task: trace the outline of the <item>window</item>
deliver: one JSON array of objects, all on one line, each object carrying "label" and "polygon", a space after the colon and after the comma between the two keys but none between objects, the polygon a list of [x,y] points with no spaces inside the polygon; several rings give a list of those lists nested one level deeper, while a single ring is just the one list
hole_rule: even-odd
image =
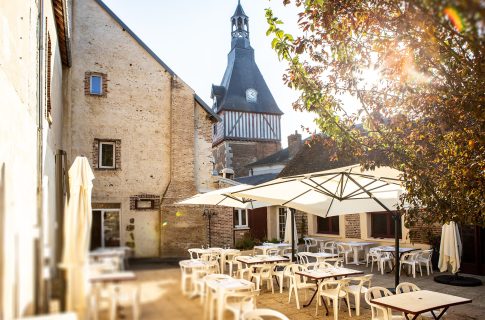
[{"label": "window", "polygon": [[116,147],[115,142],[104,142],[100,141],[99,144],[99,163],[98,167],[101,168],[106,168],[113,169],[116,167],[115,164],[115,151]]},{"label": "window", "polygon": [[154,209],[154,207],[155,201],[152,199],[138,199],[136,200],[135,201],[135,209]]},{"label": "window", "polygon": [[[394,221],[393,214],[388,212],[374,212],[370,213],[371,221],[371,237],[380,238],[395,238],[395,226]],[[399,238],[402,238],[402,227],[399,231]]]},{"label": "window", "polygon": [[102,73],[98,72],[86,72],[85,74],[84,85],[85,95],[104,97],[108,96],[107,95],[107,74]]},{"label": "window", "polygon": [[339,233],[339,218],[340,217],[336,216],[335,217],[331,217],[325,218],[321,217],[317,217],[317,233],[330,234],[334,234],[338,235]]},{"label": "window", "polygon": [[96,209],[92,211],[92,215],[91,242],[91,250],[95,249],[99,247],[118,247],[121,245],[120,230],[120,209]]},{"label": "window", "polygon": [[102,76],[98,75],[91,75],[90,78],[90,94],[95,95],[101,95],[103,94],[102,85],[103,81],[102,80]]},{"label": "window", "polygon": [[279,208],[278,209],[278,238],[280,239],[284,239],[285,235],[286,227],[286,222],[287,210],[289,210],[285,207],[281,207]]},{"label": "window", "polygon": [[252,88],[250,88],[246,90],[246,101],[250,103],[256,103],[257,101],[257,94],[258,94],[256,90]]},{"label": "window", "polygon": [[234,213],[233,211],[234,217],[234,227],[237,228],[247,228],[248,226],[248,216],[247,210],[243,209],[234,209]]}]

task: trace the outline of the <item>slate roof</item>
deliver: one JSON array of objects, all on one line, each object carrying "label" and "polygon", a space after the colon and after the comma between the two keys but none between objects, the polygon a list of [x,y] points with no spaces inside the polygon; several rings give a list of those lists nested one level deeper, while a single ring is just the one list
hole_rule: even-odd
[{"label": "slate roof", "polygon": [[247,16],[244,11],[240,3],[240,2],[239,0],[238,5],[233,15],[233,17],[238,16],[242,16],[247,17]]},{"label": "slate roof", "polygon": [[[244,37],[232,37],[231,50],[228,56],[228,64],[220,86],[213,85],[211,96],[216,102],[216,112],[227,110],[257,113],[261,113],[282,115],[283,113],[279,108],[266,83],[255,61],[254,50],[250,45],[249,39]],[[257,92],[257,100],[254,104],[246,101],[246,90],[253,87]],[[236,10],[235,15],[245,15],[240,3]]]},{"label": "slate roof", "polygon": [[328,146],[324,146],[324,139],[318,139],[309,144],[304,144],[293,158],[288,163],[282,171],[277,175],[280,177],[296,175],[332,169],[355,164],[355,159],[331,161],[330,159],[331,153]]},{"label": "slate roof", "polygon": [[290,149],[286,148],[278,151],[266,157],[249,164],[245,166],[248,167],[253,167],[261,165],[283,164],[289,161],[289,150]]},{"label": "slate roof", "polygon": [[243,184],[255,185],[263,183],[272,180],[276,178],[278,174],[276,173],[269,173],[267,174],[256,175],[250,176],[240,177],[233,179],[236,181]]}]

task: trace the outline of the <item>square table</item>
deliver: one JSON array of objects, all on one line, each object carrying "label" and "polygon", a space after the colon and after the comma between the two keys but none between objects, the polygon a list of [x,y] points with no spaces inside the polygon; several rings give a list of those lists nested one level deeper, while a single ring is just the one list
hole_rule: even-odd
[{"label": "square table", "polygon": [[125,271],[123,272],[119,272],[101,273],[93,274],[89,275],[89,281],[93,283],[100,283],[113,282],[118,283],[116,282],[131,281],[136,280],[136,276],[134,272],[129,272]]},{"label": "square table", "polygon": [[359,265],[359,250],[363,250],[364,252],[364,257],[366,257],[369,251],[370,246],[376,244],[373,242],[368,242],[352,241],[350,242],[337,242],[337,244],[340,244],[345,245],[351,247],[351,248],[353,252],[353,264],[358,265]]},{"label": "square table", "polygon": [[317,259],[317,262],[321,262],[328,258],[332,258],[337,257],[339,256],[336,254],[329,253],[325,252],[319,252],[315,253],[309,252],[305,252],[300,254],[304,254],[306,256],[312,257]]},{"label": "square table", "polygon": [[[309,306],[312,302],[314,298],[317,293],[318,287],[319,282],[325,279],[329,278],[333,278],[346,276],[357,275],[363,274],[363,271],[357,270],[341,267],[334,267],[330,268],[325,268],[314,270],[302,271],[298,271],[294,273],[303,276],[316,281],[316,286],[317,288],[309,301],[303,306],[305,307]],[[326,312],[327,310],[327,316],[329,312],[328,308],[325,303]]]},{"label": "square table", "polygon": [[204,311],[204,318],[206,318],[207,313],[211,298],[210,296],[213,290],[216,295],[217,315],[216,319],[221,320],[223,319],[224,308],[224,300],[225,296],[228,292],[242,290],[242,289],[249,290],[254,290],[254,284],[248,280],[242,279],[228,278],[223,279],[212,279],[205,282],[208,288],[210,289],[206,297],[206,301]]},{"label": "square table", "polygon": [[289,258],[281,256],[255,255],[257,256],[240,256],[236,257],[236,260],[245,264],[249,266],[256,264],[274,263],[285,262],[290,262]]},{"label": "square table", "polygon": [[[371,300],[371,302],[384,307],[403,312],[405,316],[405,318],[409,320],[409,315],[414,315],[411,319],[417,319],[419,315],[430,311],[435,319],[439,319],[443,316],[447,309],[451,306],[462,304],[471,303],[471,299],[464,298],[432,291],[424,290],[420,290],[418,291],[410,292],[383,297]],[[439,315],[435,315],[434,310],[438,309],[443,309]]]},{"label": "square table", "polygon": [[268,249],[276,249],[274,248],[281,250],[287,248],[291,248],[291,244],[285,243],[267,243],[262,245],[256,246],[254,246],[253,250],[261,250],[263,255],[265,255],[266,254]]}]

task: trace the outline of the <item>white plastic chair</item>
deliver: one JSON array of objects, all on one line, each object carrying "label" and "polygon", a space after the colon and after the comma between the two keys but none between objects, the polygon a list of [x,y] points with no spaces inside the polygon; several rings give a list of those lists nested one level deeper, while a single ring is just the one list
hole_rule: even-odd
[{"label": "white plastic chair", "polygon": [[421,266],[422,264],[426,266],[427,275],[430,276],[430,270],[432,274],[433,273],[432,260],[433,249],[427,249],[429,250],[424,250],[416,257],[416,261],[417,259],[419,265],[420,271],[421,273]]},{"label": "white plastic chair", "polygon": [[[392,261],[394,260],[392,254],[389,252],[378,252],[377,255],[377,260],[376,260],[378,267],[378,271],[380,270],[382,275],[384,275],[385,271],[385,267],[386,263],[388,264],[390,269],[392,269]],[[371,266],[371,271],[372,273],[373,264]]]},{"label": "white plastic chair", "polygon": [[318,311],[319,299],[323,299],[332,300],[334,317],[334,320],[338,320],[339,305],[340,299],[346,299],[349,315],[351,318],[351,313],[349,295],[347,288],[349,284],[350,280],[345,278],[338,280],[328,280],[320,282],[318,286],[316,309],[315,315],[318,316]]},{"label": "white plastic chair", "polygon": [[110,316],[110,320],[116,320],[118,313],[118,306],[127,304],[131,305],[132,311],[132,319],[137,320],[141,318],[140,309],[140,287],[137,285],[125,285],[113,285],[112,288],[111,297]]},{"label": "white plastic chair", "polygon": [[[365,294],[371,286],[371,280],[373,276],[372,273],[364,276],[347,278],[350,282],[348,286],[345,289],[348,293],[354,297],[356,314],[358,316],[360,316],[360,308],[361,296]],[[351,284],[356,282],[358,284]]]},{"label": "white plastic chair", "polygon": [[255,310],[247,312],[242,315],[242,320],[264,320],[265,318],[270,319],[288,320],[290,319],[283,314],[277,311],[270,309],[255,309]]},{"label": "white plastic chair", "polygon": [[378,264],[378,259],[380,256],[380,250],[377,248],[370,248],[366,256],[366,267],[368,267],[369,261],[370,259],[371,265],[371,273],[372,271],[374,262]]},{"label": "white plastic chair", "polygon": [[241,314],[256,309],[256,297],[259,292],[251,290],[246,290],[244,291],[240,291],[227,293],[224,297],[224,310],[230,311],[234,316],[234,320],[238,320],[241,318]]},{"label": "white plastic chair", "polygon": [[[413,278],[416,278],[416,268],[417,264],[419,267],[419,261],[418,263],[417,257],[420,253],[411,252],[407,252],[409,253],[404,253],[401,257],[399,263],[399,276],[401,273],[401,269],[406,265],[410,268],[412,269]],[[419,268],[421,275],[422,277],[422,272]]]},{"label": "white plastic chair", "polygon": [[397,315],[393,315],[390,309],[373,303],[372,302],[373,299],[379,298],[392,295],[392,294],[387,288],[381,287],[372,287],[367,290],[364,296],[366,301],[371,308],[371,320],[405,320],[404,316]]},{"label": "white plastic chair", "polygon": [[190,259],[195,260],[199,259],[200,255],[199,254],[198,249],[192,248],[190,249],[188,249],[189,255],[190,255]]},{"label": "white plastic chair", "polygon": [[299,290],[304,290],[305,294],[305,300],[307,296],[307,290],[311,289],[315,289],[316,287],[314,283],[306,283],[308,282],[302,280],[302,276],[299,275],[294,272],[298,271],[303,271],[304,267],[301,265],[296,265],[299,266],[292,269],[295,271],[289,276],[290,281],[289,294],[288,303],[292,302],[291,301],[292,293],[296,294],[295,295],[296,302],[297,306],[297,309],[300,309],[299,296]]},{"label": "white plastic chair", "polygon": [[277,279],[279,286],[279,290],[281,294],[283,292],[284,284],[285,279],[288,279],[288,277],[291,273],[290,270],[294,267],[290,267],[294,264],[292,264],[288,262],[284,263],[280,263],[276,264],[273,271],[273,276]]},{"label": "white plastic chair", "polygon": [[252,277],[256,282],[256,290],[258,290],[259,291],[263,281],[266,281],[268,290],[269,289],[271,289],[272,293],[274,293],[273,276],[273,266],[269,265],[258,265],[254,267],[258,270],[257,271],[252,273]]},{"label": "white plastic chair", "polygon": [[329,241],[325,243],[323,248],[323,252],[332,253],[330,254],[335,254],[336,249],[336,243],[333,241]]},{"label": "white plastic chair", "polygon": [[226,254],[225,264],[224,262],[224,264],[229,266],[229,275],[233,276],[233,266],[235,265],[239,266],[240,264],[241,263],[236,260],[236,257],[240,256],[240,252],[233,252],[235,253],[230,253]]},{"label": "white plastic chair", "polygon": [[317,248],[318,244],[316,240],[312,238],[304,237],[306,238],[303,238],[305,245],[306,251],[311,252],[311,248]]},{"label": "white plastic chair", "polygon": [[275,256],[279,255],[280,249],[276,248],[269,248],[271,249],[267,249],[266,254],[270,256]]},{"label": "white plastic chair", "polygon": [[186,266],[182,260],[181,262],[180,260],[179,265],[181,269],[181,290],[184,295],[188,294],[187,285],[189,282],[191,286],[192,285],[191,281],[192,277],[192,268],[188,266]]},{"label": "white plastic chair", "polygon": [[323,261],[329,264],[331,264],[335,267],[343,267],[344,258],[327,258]]},{"label": "white plastic chair", "polygon": [[[418,286],[412,283],[408,282],[401,282],[396,288],[396,294],[400,294],[404,293],[417,291],[421,290]],[[420,314],[420,316],[426,318],[435,319],[431,311],[430,311]],[[435,310],[435,315],[439,315],[442,311],[442,309],[437,309],[439,310]],[[446,315],[446,312],[443,314]]]},{"label": "white plastic chair", "polygon": [[344,244],[340,243],[342,244],[338,244],[337,247],[338,256],[343,258],[345,259],[345,263],[348,264],[349,262],[349,253],[350,255],[353,251],[352,248],[348,245]]}]

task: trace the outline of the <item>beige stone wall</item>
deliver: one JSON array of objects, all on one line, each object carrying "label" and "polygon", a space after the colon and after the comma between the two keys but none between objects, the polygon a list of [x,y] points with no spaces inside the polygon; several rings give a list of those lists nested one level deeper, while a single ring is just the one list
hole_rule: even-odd
[{"label": "beige stone wall", "polygon": [[[177,201],[193,195],[210,184],[211,121],[200,105],[195,102],[193,90],[179,78],[173,76],[146,51],[127,31],[93,0],[74,2],[73,41],[73,67],[71,71],[71,108],[67,121],[70,125],[69,152],[71,161],[77,155],[86,155],[91,159],[95,175],[93,194],[93,203],[119,203],[121,208],[121,244],[134,245],[136,257],[173,256],[184,254],[186,243],[205,243],[205,224],[200,216],[192,214],[193,209],[172,205]],[[119,139],[121,147],[119,170],[98,170],[93,145],[95,139]],[[85,72],[98,72],[106,75],[108,81],[106,97],[85,95]],[[130,210],[130,197],[139,194],[159,195],[162,201],[160,210]],[[134,221],[134,231],[130,230],[130,221]]]},{"label": "beige stone wall", "polygon": [[[38,7],[36,2],[22,1],[1,1],[0,6],[0,142],[0,292],[0,318],[9,319],[32,314],[34,305],[35,261],[35,241],[38,233],[37,204],[37,131],[38,95],[46,97],[46,64],[42,73],[38,74]],[[43,129],[42,134],[42,173],[44,182],[42,215],[44,222],[43,235],[44,260],[50,265],[49,271],[52,277],[55,265],[56,200],[55,153],[61,147],[62,115],[62,68],[51,2],[45,1],[44,11],[47,22],[44,35],[46,41],[49,33],[51,41],[52,56],[50,85],[52,102],[52,126],[49,125],[45,116],[45,97],[41,108]],[[42,92],[37,91],[39,78],[42,83]],[[45,55],[41,58],[45,64]]]}]

